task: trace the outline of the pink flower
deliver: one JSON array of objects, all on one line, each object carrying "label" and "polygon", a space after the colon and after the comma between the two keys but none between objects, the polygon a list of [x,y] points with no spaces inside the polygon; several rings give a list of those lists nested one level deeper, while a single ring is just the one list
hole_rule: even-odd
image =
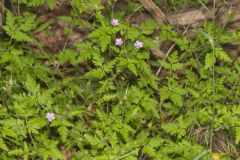
[{"label": "pink flower", "polygon": [[115,45],[120,46],[124,43],[123,42],[122,38],[117,38],[115,41]]},{"label": "pink flower", "polygon": [[47,120],[50,122],[54,120],[55,118],[55,114],[53,113],[48,112],[46,116]]},{"label": "pink flower", "polygon": [[117,19],[112,19],[111,23],[113,27],[114,25],[114,27],[119,25],[119,20]]},{"label": "pink flower", "polygon": [[135,48],[139,49],[143,47],[143,42],[140,41],[136,41],[134,44]]}]

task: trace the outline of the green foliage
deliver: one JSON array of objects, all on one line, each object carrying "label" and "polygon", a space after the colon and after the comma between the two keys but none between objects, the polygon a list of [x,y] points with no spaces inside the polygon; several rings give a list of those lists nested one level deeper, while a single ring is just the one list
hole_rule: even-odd
[{"label": "green foliage", "polygon": [[145,21],[145,22],[141,24],[141,33],[145,35],[151,35],[156,27],[156,25],[155,21],[151,20],[149,20]]},{"label": "green foliage", "polygon": [[24,13],[23,16],[19,16],[17,17],[13,15],[14,14],[9,11],[7,12],[6,21],[6,25],[4,26],[3,27],[7,34],[12,38],[18,41],[31,41],[33,40],[32,37],[26,33],[36,28],[36,20],[35,22],[36,17],[34,14],[27,12]]},{"label": "green foliage", "polygon": [[236,143],[239,143],[240,139],[240,130],[238,126],[236,129]]},{"label": "green foliage", "polygon": [[0,148],[5,151],[8,151],[8,148],[6,144],[5,144],[3,139],[1,137],[0,140]]},{"label": "green foliage", "polygon": [[[224,48],[226,44],[240,41],[240,32],[229,33],[213,24],[208,22],[203,28],[196,30],[196,38],[193,40],[186,36],[182,36],[172,27],[168,25],[159,26],[152,20],[145,21],[138,27],[125,22],[122,13],[114,12],[108,8],[112,6],[115,1],[109,1],[106,10],[102,11],[103,7],[100,0],[72,0],[70,15],[59,16],[58,23],[64,22],[66,34],[66,46],[55,53],[48,53],[38,45],[39,41],[34,36],[43,29],[37,29],[40,21],[38,15],[28,12],[19,13],[8,11],[6,15],[6,22],[3,27],[5,35],[0,38],[4,41],[0,44],[0,96],[0,159],[66,159],[65,155],[67,151],[71,152],[73,160],[123,160],[152,159],[161,160],[206,159],[210,159],[209,146],[211,142],[211,132],[214,140],[219,136],[226,136],[228,146],[232,147],[231,157],[238,158],[240,135],[239,123],[240,107],[240,80],[240,59],[233,59]],[[150,54],[152,49],[158,49],[155,41],[151,38],[152,34],[159,34],[160,40],[175,43],[174,51],[165,59],[154,60]],[[21,0],[18,7],[29,7],[29,11],[46,4],[50,9],[54,9],[55,1],[37,0]],[[90,25],[88,38],[81,42],[75,42],[68,44],[69,36],[73,31],[81,29]],[[112,26],[110,20],[118,16],[120,25]],[[143,48],[135,49],[134,44],[137,40],[143,42]],[[55,119],[51,121],[46,120],[47,113],[55,113]],[[115,45],[116,38],[122,38],[124,43],[120,46]],[[139,7],[136,1],[130,3],[128,7],[135,11],[134,6]],[[156,77],[156,70],[161,67],[161,75]],[[90,15],[91,19],[86,20],[86,15]],[[227,153],[223,158],[230,158]]]},{"label": "green foliage", "polygon": [[38,7],[42,5],[47,4],[47,6],[51,9],[53,9],[54,8],[56,4],[54,3],[56,3],[55,0],[18,0],[18,3],[25,4],[30,7]]}]

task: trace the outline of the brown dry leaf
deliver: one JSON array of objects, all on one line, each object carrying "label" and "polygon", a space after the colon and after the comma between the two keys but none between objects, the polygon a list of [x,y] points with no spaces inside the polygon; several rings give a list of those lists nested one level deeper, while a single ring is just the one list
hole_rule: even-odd
[{"label": "brown dry leaf", "polygon": [[77,42],[81,42],[85,40],[87,38],[87,34],[86,33],[74,32],[72,33],[68,36],[70,44],[71,43],[72,44]]},{"label": "brown dry leaf", "polygon": [[57,15],[67,15],[69,14],[71,10],[70,7],[71,9],[70,1],[68,0],[56,0],[55,5],[56,3],[55,9],[54,7],[53,13],[55,13]]},{"label": "brown dry leaf", "polygon": [[203,11],[199,10],[193,10],[191,11],[187,11],[182,13],[178,13],[173,15],[168,16],[168,18],[167,18],[170,24],[175,25],[181,24],[181,25],[185,26],[191,24],[195,26],[200,26],[205,22],[207,18],[205,13]]},{"label": "brown dry leaf", "polygon": [[63,145],[62,147],[61,145],[60,150],[63,154],[65,156],[66,160],[70,160],[72,156],[72,152],[65,147]]},{"label": "brown dry leaf", "polygon": [[[61,38],[59,37],[48,35],[46,31],[43,31],[38,34],[34,36],[37,38],[41,43],[43,43],[44,46],[50,47],[57,44]],[[59,35],[60,34],[59,31],[55,34]]]},{"label": "brown dry leaf", "polygon": [[56,51],[60,49],[61,49],[61,45],[64,44],[66,38],[65,37],[64,32],[64,28],[63,28],[56,23],[52,26],[49,27],[52,27],[48,30],[44,30],[34,35],[34,37],[44,46],[42,47],[46,47],[52,51]]}]

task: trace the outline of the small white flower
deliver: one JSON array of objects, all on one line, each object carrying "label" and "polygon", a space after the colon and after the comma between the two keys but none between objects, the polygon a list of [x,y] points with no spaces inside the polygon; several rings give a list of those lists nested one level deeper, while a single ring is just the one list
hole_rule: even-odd
[{"label": "small white flower", "polygon": [[54,120],[55,118],[55,114],[53,113],[48,112],[46,116],[47,120],[50,122]]}]

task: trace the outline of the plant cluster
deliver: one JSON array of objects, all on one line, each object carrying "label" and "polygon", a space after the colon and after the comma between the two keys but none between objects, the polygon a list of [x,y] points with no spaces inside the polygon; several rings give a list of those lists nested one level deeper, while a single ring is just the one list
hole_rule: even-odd
[{"label": "plant cluster", "polygon": [[[108,9],[108,14],[104,12],[100,0],[87,1],[83,0],[71,0],[72,10],[70,15],[58,17],[58,19],[72,27],[65,28],[67,36],[76,28],[88,23],[81,15],[89,12],[94,14],[94,19],[88,39],[82,42],[77,42],[55,54],[45,52],[34,35],[35,30],[40,30],[45,25],[40,22],[37,15],[30,12],[14,13],[8,9],[6,16],[6,22],[3,28],[6,35],[1,35],[0,52],[0,81],[1,85],[0,94],[0,159],[66,159],[62,147],[71,153],[71,159],[82,160],[134,160],[147,158],[159,160],[210,159],[215,152],[218,142],[216,138],[218,134],[225,138],[226,149],[221,152],[221,159],[237,159],[239,155],[240,129],[239,117],[240,113],[240,59],[232,59],[225,50],[223,45],[240,42],[240,32],[227,33],[225,28],[220,28],[212,23],[208,23],[202,28],[196,30],[196,37],[193,41],[187,36],[180,36],[174,28],[168,25],[159,26],[152,20],[147,20],[137,27],[125,22],[122,12],[113,13]],[[175,51],[165,60],[156,60],[151,57],[150,50],[159,48],[151,37],[153,33],[159,35],[161,41],[170,41],[176,44]],[[18,0],[20,6],[37,7],[47,3],[50,9],[54,8],[54,0]],[[156,77],[156,69],[162,66],[162,75]],[[108,7],[113,4],[111,0]]]}]

